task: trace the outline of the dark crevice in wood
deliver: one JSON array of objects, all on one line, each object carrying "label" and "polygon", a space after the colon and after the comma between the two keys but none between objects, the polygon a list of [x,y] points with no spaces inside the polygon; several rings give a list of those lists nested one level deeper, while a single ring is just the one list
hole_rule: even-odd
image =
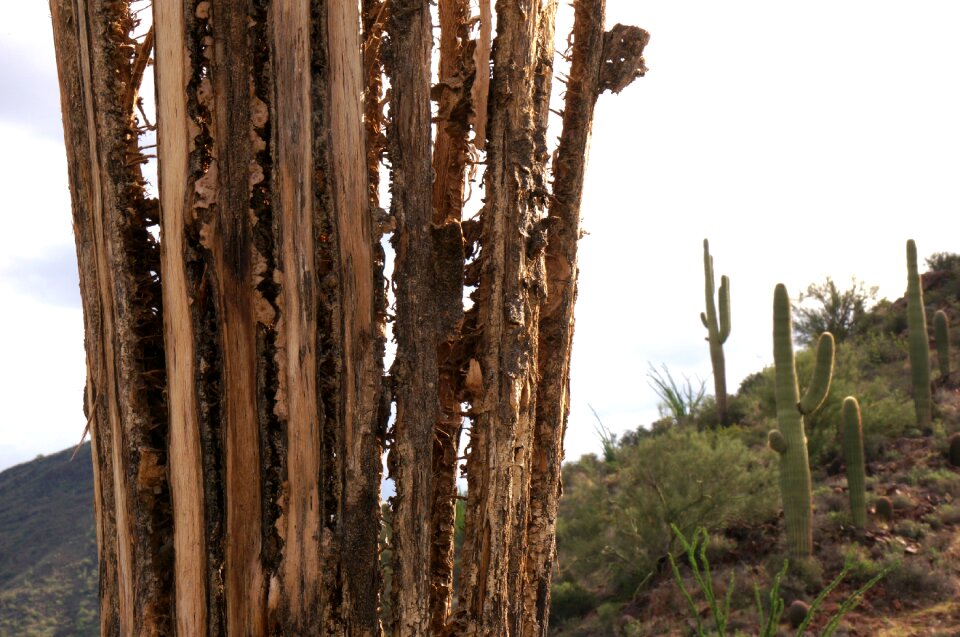
[{"label": "dark crevice in wood", "polygon": [[[204,532],[206,551],[207,632],[212,637],[226,634],[226,606],[222,565],[225,557],[224,534],[226,523],[224,434],[222,430],[222,356],[219,335],[220,310],[217,306],[212,256],[201,242],[201,227],[211,216],[210,208],[195,208],[196,219],[185,228],[185,264],[191,298],[191,322],[195,326],[196,382],[201,460],[203,476]],[[187,90],[188,116],[196,127],[195,145],[189,157],[190,183],[195,183],[203,178],[211,168],[213,162],[212,115],[209,101],[198,98],[209,81],[213,45],[210,21],[206,13],[196,10],[205,0],[194,0],[189,10],[185,12],[187,44],[193,67]]]}]

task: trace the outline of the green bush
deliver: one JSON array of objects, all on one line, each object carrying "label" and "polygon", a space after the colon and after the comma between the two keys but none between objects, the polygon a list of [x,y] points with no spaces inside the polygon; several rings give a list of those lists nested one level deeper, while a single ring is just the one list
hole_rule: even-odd
[{"label": "green bush", "polygon": [[560,624],[572,618],[582,617],[591,611],[595,606],[597,601],[595,595],[576,582],[563,581],[558,583],[554,583],[551,589],[550,616],[552,622]]},{"label": "green bush", "polygon": [[672,523],[685,533],[702,526],[710,530],[720,529],[731,523],[753,523],[772,516],[779,504],[774,473],[769,465],[770,455],[746,449],[736,430],[709,432],[677,430],[641,442],[636,447],[621,449],[619,483],[610,497],[610,536],[604,552],[614,557],[614,577],[623,586],[636,585],[655,569],[657,561],[673,549],[675,537],[671,529]]}]

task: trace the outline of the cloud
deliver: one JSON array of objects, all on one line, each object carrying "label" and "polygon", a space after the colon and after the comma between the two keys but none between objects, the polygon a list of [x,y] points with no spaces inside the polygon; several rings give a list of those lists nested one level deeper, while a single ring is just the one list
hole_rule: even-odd
[{"label": "cloud", "polygon": [[78,271],[74,247],[65,245],[55,247],[35,256],[23,256],[11,258],[0,270],[0,277],[20,293],[43,303],[59,307],[72,308],[81,308]]},{"label": "cloud", "polygon": [[0,119],[30,130],[44,137],[62,141],[63,137],[58,82],[55,67],[49,65],[47,59],[35,59],[31,50],[5,42],[0,42],[0,60],[5,61],[0,67]]}]

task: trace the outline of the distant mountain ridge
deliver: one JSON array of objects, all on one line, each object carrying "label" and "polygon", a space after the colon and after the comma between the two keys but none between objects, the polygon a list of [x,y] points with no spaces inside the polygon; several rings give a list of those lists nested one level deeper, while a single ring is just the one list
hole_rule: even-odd
[{"label": "distant mountain ridge", "polygon": [[86,637],[99,635],[98,572],[93,503],[93,478],[90,443],[83,445],[72,461],[73,448],[12,467],[0,473],[0,636]]}]

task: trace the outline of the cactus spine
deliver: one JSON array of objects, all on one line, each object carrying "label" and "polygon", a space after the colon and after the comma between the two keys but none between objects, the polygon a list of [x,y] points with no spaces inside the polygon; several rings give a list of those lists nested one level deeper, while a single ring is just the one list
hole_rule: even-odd
[{"label": "cactus spine", "polygon": [[911,238],[907,243],[908,286],[907,290],[908,312],[909,349],[912,377],[913,392],[918,426],[922,431],[930,427],[932,415],[932,402],[930,378],[929,345],[921,282],[917,265],[917,251],[915,243]]},{"label": "cactus spine", "polygon": [[785,285],[777,284],[774,296],[774,349],[777,414],[780,435],[770,434],[771,447],[778,451],[780,458],[780,484],[789,553],[795,557],[806,557],[812,554],[813,545],[812,530],[812,489],[803,416],[813,412],[827,396],[832,375],[834,340],[829,332],[822,333],[817,346],[817,362],[810,388],[801,402],[794,357],[790,300]]},{"label": "cactus spine", "polygon": [[715,388],[715,397],[720,425],[728,425],[726,382],[723,346],[729,336],[731,324],[730,318],[729,281],[727,276],[722,276],[716,304],[714,300],[715,286],[713,259],[709,252],[708,239],[703,240],[703,250],[706,311],[700,313],[701,321],[708,331],[708,337]]},{"label": "cactus spine", "polygon": [[946,313],[942,310],[938,310],[934,316],[934,327],[935,339],[938,355],[938,363],[941,381],[945,381],[950,376],[950,354],[949,331],[949,321]]},{"label": "cactus spine", "polygon": [[861,530],[866,528],[867,521],[865,487],[865,462],[864,458],[861,415],[858,401],[853,396],[845,398],[843,403],[842,412],[843,419],[842,444],[846,467],[851,516],[854,525]]}]

